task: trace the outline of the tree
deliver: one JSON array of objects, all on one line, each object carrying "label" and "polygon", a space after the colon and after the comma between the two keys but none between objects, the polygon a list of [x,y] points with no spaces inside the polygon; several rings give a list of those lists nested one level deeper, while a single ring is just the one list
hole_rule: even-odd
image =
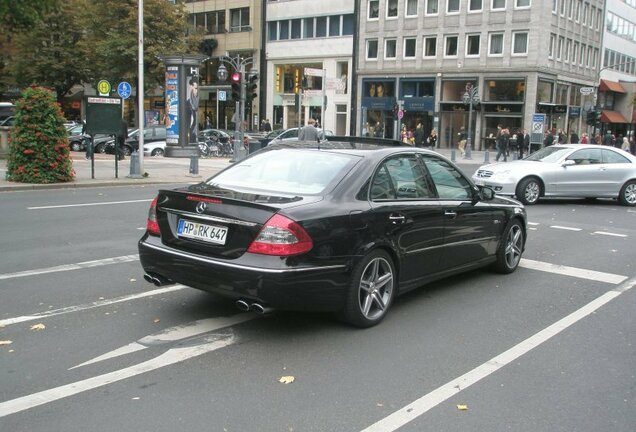
[{"label": "tree", "polygon": [[22,98],[16,103],[16,117],[10,140],[6,178],[11,181],[30,183],[50,183],[71,181],[74,177],[67,138],[67,134],[61,110],[52,91],[41,87],[31,87],[25,90]]}]

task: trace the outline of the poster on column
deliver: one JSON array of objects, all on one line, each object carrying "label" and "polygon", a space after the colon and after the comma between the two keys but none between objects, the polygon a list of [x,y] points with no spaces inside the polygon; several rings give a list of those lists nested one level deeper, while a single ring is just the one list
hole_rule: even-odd
[{"label": "poster on column", "polygon": [[179,110],[178,77],[178,67],[174,66],[168,66],[166,73],[165,100],[166,98],[165,109],[166,143],[169,144],[178,144],[179,140]]},{"label": "poster on column", "polygon": [[188,143],[196,145],[198,141],[198,117],[199,97],[198,93],[199,77],[199,68],[191,66],[188,70],[187,77],[187,89],[186,112],[186,121],[183,126],[188,128]]}]

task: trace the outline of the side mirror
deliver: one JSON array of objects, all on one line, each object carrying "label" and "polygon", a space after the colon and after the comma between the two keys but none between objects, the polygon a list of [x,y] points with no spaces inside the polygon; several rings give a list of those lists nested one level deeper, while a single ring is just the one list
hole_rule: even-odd
[{"label": "side mirror", "polygon": [[488,187],[480,187],[480,189],[479,193],[482,200],[487,201],[494,199],[495,195],[495,194],[494,190]]},{"label": "side mirror", "polygon": [[572,166],[576,164],[577,163],[573,160],[570,159],[566,160],[562,163],[562,167]]}]

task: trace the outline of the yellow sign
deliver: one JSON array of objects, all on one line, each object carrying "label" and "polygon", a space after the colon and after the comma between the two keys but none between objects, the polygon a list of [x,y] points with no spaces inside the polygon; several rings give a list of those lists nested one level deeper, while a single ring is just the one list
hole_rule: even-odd
[{"label": "yellow sign", "polygon": [[103,80],[99,81],[97,86],[98,92],[102,95],[106,95],[110,94],[111,90],[111,84],[106,80]]}]

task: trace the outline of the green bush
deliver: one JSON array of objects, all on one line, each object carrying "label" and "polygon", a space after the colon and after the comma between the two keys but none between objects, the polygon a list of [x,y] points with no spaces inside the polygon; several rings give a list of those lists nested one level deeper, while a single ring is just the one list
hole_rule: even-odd
[{"label": "green bush", "polygon": [[50,90],[40,87],[31,87],[23,92],[22,97],[16,104],[15,122],[10,136],[6,178],[10,181],[29,183],[51,183],[72,181],[75,175],[72,165],[68,143],[68,133],[63,123],[63,115],[54,95]]}]

